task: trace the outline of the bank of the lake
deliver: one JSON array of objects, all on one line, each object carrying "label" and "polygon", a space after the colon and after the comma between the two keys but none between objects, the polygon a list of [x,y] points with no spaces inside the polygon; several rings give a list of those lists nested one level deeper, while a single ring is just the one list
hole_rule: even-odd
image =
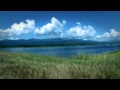
[{"label": "bank of the lake", "polygon": [[64,78],[71,78],[69,79],[76,78],[74,79],[81,78],[93,78],[104,79],[120,78],[120,51],[115,51],[117,52],[98,54],[89,55],[85,54],[80,54],[70,58],[65,58],[52,56],[38,55],[28,54],[12,52],[0,52],[0,78],[6,79],[7,78],[15,78],[22,79],[27,78],[32,79],[36,78],[45,79],[51,78],[49,79]]},{"label": "bank of the lake", "polygon": [[44,55],[55,56],[66,57],[70,57],[79,53],[84,53],[82,52],[89,54],[97,54],[109,52],[113,51],[120,50],[120,46],[119,45],[107,46],[97,46],[99,45],[94,46],[90,45],[92,46],[64,46],[48,47],[31,47],[33,48],[29,47],[27,48],[23,47],[19,47],[18,49],[18,47],[14,48],[16,47],[12,48],[0,48],[0,53],[1,51],[14,52],[18,52],[30,54]]}]

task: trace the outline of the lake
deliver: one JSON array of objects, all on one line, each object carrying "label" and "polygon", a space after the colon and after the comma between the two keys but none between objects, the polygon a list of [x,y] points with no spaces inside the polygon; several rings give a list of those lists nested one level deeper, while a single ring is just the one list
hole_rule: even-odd
[{"label": "lake", "polygon": [[68,57],[78,54],[78,53],[83,52],[89,54],[96,54],[109,52],[117,50],[120,50],[120,46],[57,46],[59,47],[55,46],[57,47],[41,47],[27,48],[0,48],[0,51],[16,52],[21,52],[25,53],[36,54],[41,55],[39,54],[46,55],[50,55],[64,57]]}]

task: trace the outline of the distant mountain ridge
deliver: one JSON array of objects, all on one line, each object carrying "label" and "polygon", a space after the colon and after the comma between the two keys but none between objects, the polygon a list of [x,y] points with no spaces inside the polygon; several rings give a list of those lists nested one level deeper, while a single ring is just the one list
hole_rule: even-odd
[{"label": "distant mountain ridge", "polygon": [[62,38],[58,38],[44,39],[37,39],[34,38],[26,40],[24,39],[12,40],[8,40],[8,39],[0,41],[0,46],[5,46],[3,47],[8,46],[24,46],[22,47],[27,46],[25,47],[30,46],[59,46],[74,45],[92,45],[105,44],[109,44],[120,43],[120,40],[114,40],[101,42],[92,40],[88,40],[78,39]]}]

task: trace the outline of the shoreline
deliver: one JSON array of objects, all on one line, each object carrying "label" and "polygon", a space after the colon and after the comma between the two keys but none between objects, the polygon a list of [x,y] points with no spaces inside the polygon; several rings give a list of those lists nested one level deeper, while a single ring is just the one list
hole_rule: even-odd
[{"label": "shoreline", "polygon": [[47,46],[0,46],[0,48],[33,48],[46,47],[62,47],[75,46],[120,46],[120,45],[49,45]]}]

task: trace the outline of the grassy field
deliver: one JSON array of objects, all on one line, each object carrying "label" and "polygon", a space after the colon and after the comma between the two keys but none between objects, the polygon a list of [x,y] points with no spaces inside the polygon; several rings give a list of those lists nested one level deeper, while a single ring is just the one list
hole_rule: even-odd
[{"label": "grassy field", "polygon": [[80,54],[70,58],[64,58],[60,57],[48,56],[40,55],[42,56],[37,55],[25,54],[21,53],[9,52],[0,52],[0,78],[3,79],[119,79],[120,77],[120,53],[119,51],[117,52],[108,53],[102,54],[90,55],[84,54]]}]

